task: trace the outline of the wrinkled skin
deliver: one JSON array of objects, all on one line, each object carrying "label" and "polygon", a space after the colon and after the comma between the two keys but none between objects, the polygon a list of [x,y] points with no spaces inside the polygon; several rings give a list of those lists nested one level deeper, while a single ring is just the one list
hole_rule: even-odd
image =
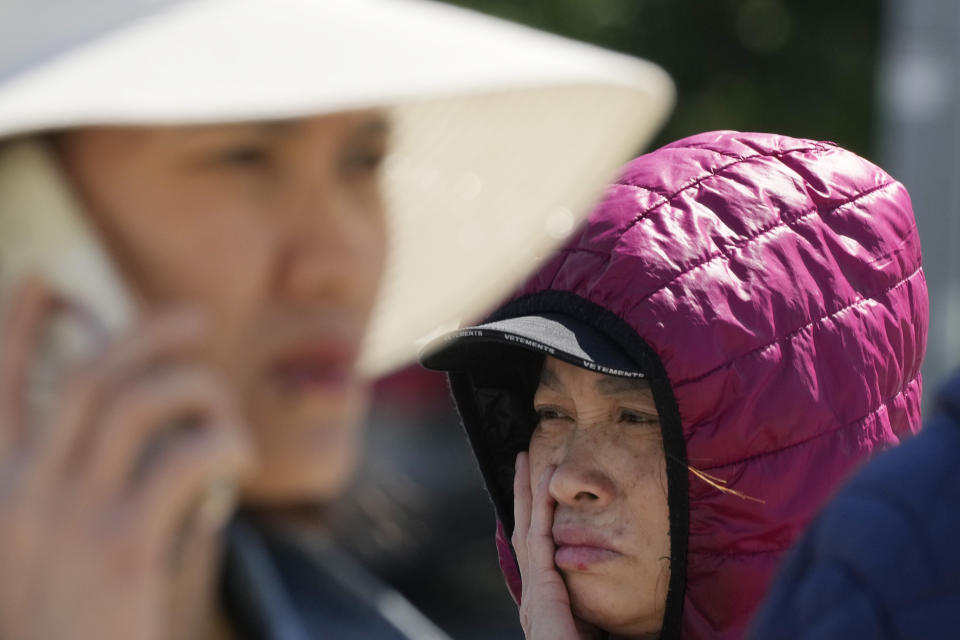
[{"label": "wrinkled skin", "polygon": [[601,630],[625,638],[656,637],[662,622],[669,578],[669,513],[666,493],[665,464],[657,412],[648,386],[642,381],[602,375],[548,357],[533,401],[540,420],[530,442],[529,454],[521,453],[516,462],[514,546],[522,576],[521,619],[527,638],[599,638]]},{"label": "wrinkled skin", "polygon": [[[277,123],[187,127],[86,129],[57,134],[54,144],[66,173],[134,295],[139,309],[136,325],[65,377],[43,422],[32,424],[24,403],[25,379],[43,330],[62,302],[42,281],[27,281],[5,310],[0,342],[0,637],[21,639],[212,638],[230,636],[215,601],[220,531],[230,511],[229,503],[209,501],[211,484],[228,478],[240,483],[241,501],[269,507],[329,501],[341,492],[356,462],[366,386],[354,373],[354,364],[375,297],[385,254],[385,229],[376,171],[385,146],[385,126],[379,114],[354,113]],[[194,427],[171,432],[165,428],[187,417]],[[144,454],[163,432],[163,446]]]}]

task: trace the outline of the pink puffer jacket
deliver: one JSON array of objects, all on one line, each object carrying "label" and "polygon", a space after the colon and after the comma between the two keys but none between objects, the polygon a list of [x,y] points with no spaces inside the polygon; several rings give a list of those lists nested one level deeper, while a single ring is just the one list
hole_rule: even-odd
[{"label": "pink puffer jacket", "polygon": [[[671,514],[672,574],[663,636],[693,640],[741,639],[781,557],[844,478],[868,457],[918,430],[920,425],[921,363],[926,342],[928,305],[918,235],[909,197],[903,186],[872,164],[832,144],[765,134],[712,132],[679,141],[630,162],[583,229],[522,288],[492,319],[546,312],[569,313],[603,332],[649,371],[663,426]],[[511,464],[516,451],[525,448],[530,429],[519,436],[504,417],[509,413],[476,378],[453,372],[450,382],[499,515],[501,564],[516,595],[520,580],[506,535],[512,528]],[[717,489],[717,483],[747,497]]]}]

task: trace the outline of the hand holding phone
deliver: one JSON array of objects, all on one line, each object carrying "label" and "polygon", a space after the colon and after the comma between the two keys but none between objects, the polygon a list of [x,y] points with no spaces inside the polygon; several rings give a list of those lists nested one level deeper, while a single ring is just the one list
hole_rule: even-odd
[{"label": "hand holding phone", "polygon": [[[175,638],[186,625],[168,610],[177,575],[205,558],[196,554],[217,541],[226,514],[201,508],[209,489],[225,478],[237,478],[251,462],[252,453],[233,397],[212,373],[191,359],[204,335],[200,317],[182,310],[135,318],[119,278],[60,178],[47,148],[33,140],[0,149],[0,295],[5,300],[0,339],[0,638]],[[55,385],[45,393],[41,412],[27,402],[38,379],[30,373],[41,363],[56,363]],[[62,341],[50,338],[50,320],[63,316],[63,308],[78,310],[78,320],[66,323]]]}]

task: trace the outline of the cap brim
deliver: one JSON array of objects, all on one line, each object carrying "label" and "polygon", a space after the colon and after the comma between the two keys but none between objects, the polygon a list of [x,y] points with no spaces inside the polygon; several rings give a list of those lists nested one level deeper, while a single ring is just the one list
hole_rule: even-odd
[{"label": "cap brim", "polygon": [[[38,54],[40,62],[0,66],[0,138],[28,132],[98,124],[183,124],[287,118],[361,108],[386,108],[393,121],[393,144],[383,175],[392,239],[385,280],[361,363],[369,374],[382,373],[414,357],[420,337],[484,313],[569,234],[622,163],[647,142],[666,117],[673,100],[672,82],[656,65],[444,5],[404,0],[202,0],[172,3],[138,0],[152,9],[129,24],[89,38],[65,52]],[[0,35],[37,32],[36,25],[17,25],[13,10]],[[56,3],[62,24],[71,23],[62,3]],[[28,12],[43,0],[23,0]]]},{"label": "cap brim", "polygon": [[591,371],[618,377],[645,378],[645,372],[610,340],[595,329],[573,318],[558,314],[546,314],[511,318],[456,330],[439,337],[427,344],[421,353],[420,362],[425,368],[443,371],[469,371],[484,359],[482,352],[484,345],[495,343],[542,353]]}]

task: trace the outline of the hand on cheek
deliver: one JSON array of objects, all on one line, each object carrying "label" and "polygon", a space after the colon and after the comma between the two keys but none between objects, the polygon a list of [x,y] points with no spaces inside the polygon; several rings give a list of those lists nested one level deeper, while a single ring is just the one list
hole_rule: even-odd
[{"label": "hand on cheek", "polygon": [[584,623],[573,616],[567,588],[554,563],[555,548],[552,531],[555,502],[549,492],[550,480],[555,469],[552,465],[544,469],[532,491],[528,453],[522,452],[516,457],[514,485],[514,513],[515,523],[512,541],[520,569],[522,581],[520,620],[527,640],[593,640],[601,637],[600,630]]}]

